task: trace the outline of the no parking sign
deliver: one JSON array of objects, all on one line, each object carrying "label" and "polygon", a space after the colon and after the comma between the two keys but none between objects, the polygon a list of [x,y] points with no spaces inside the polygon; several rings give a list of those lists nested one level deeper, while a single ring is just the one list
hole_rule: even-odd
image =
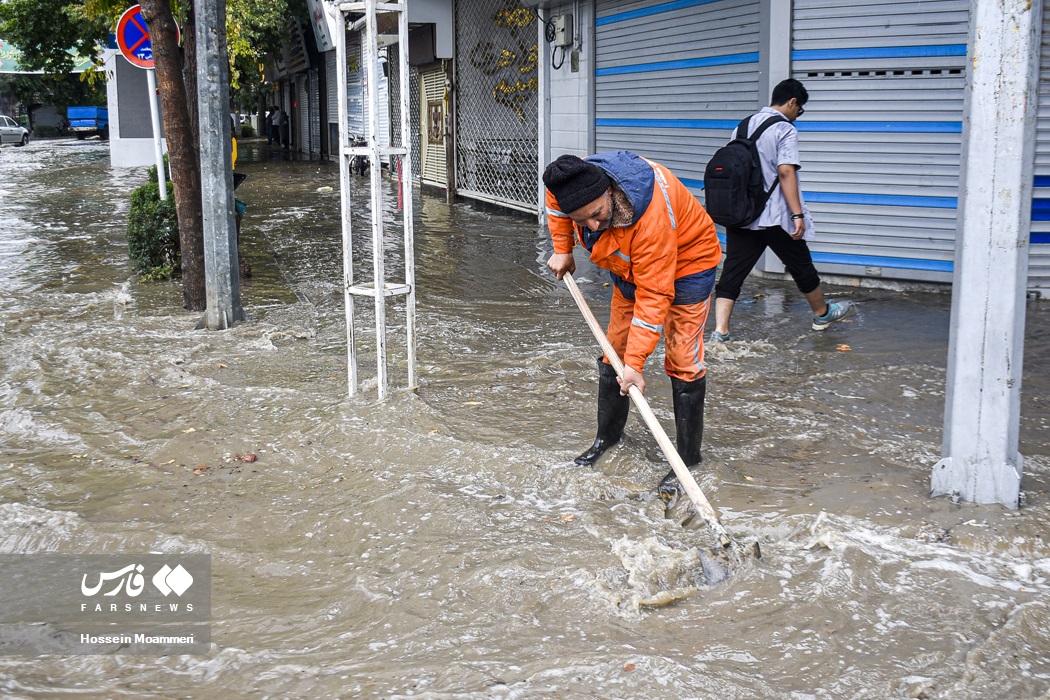
[{"label": "no parking sign", "polygon": [[[150,102],[154,147],[156,159],[159,194],[161,200],[167,200],[167,192],[162,143],[160,111],[158,100],[153,51],[149,30],[141,14],[141,6],[136,4],[125,11],[118,21],[115,34],[118,47],[123,56],[133,65],[147,70],[147,83]],[[176,43],[180,41],[180,31],[176,23]],[[116,133],[119,139],[119,129]]]},{"label": "no parking sign", "polygon": [[[118,47],[124,57],[135,66],[148,69],[154,68],[153,51],[149,31],[145,21],[142,17],[140,5],[134,5],[126,10],[118,21],[115,34]],[[177,38],[180,31],[176,25]]]}]

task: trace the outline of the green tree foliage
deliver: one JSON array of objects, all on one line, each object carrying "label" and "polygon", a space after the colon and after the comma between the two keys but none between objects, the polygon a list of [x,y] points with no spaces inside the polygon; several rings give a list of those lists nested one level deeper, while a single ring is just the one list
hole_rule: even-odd
[{"label": "green tree foliage", "polygon": [[296,16],[308,21],[306,0],[227,0],[227,39],[231,73],[230,83],[233,103],[238,110],[247,112],[258,108],[260,96],[264,91],[262,67],[269,55],[277,54],[288,35],[286,29],[288,18]]},{"label": "green tree foliage", "polygon": [[96,56],[98,46],[105,43],[111,22],[108,17],[89,16],[83,3],[77,2],[69,3],[56,0],[4,0],[0,5],[0,35],[22,51],[20,62],[26,70],[42,70],[49,74],[70,74],[75,61],[69,50],[74,49],[83,56]]}]

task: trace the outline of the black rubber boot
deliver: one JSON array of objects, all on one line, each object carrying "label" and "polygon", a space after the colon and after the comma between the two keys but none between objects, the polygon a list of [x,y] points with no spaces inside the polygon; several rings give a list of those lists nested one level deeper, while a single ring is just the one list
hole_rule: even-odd
[{"label": "black rubber boot", "polygon": [[592,446],[574,460],[575,464],[582,466],[593,466],[604,452],[621,440],[629,412],[631,398],[620,394],[620,388],[615,370],[611,365],[603,362],[599,359],[598,407],[597,416],[597,435]]},{"label": "black rubber boot", "polygon": [[[706,376],[691,382],[671,378],[672,392],[676,431],[676,447],[680,457],[691,471],[702,462],[701,449],[704,421],[704,406],[706,394]],[[666,500],[671,500],[678,492],[681,485],[672,468],[661,481],[658,488],[659,495]]]}]

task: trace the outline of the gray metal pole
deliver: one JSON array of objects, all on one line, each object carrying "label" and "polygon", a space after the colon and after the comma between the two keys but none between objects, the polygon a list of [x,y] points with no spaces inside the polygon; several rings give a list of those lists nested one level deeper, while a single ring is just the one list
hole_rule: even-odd
[{"label": "gray metal pole", "polygon": [[225,32],[226,0],[199,0],[197,7],[197,63],[201,170],[207,310],[201,324],[212,330],[225,329],[247,318],[241,305],[233,189],[231,127],[229,112],[228,61]]},{"label": "gray metal pole", "polygon": [[1000,503],[1012,509],[1018,507],[1022,466],[1018,445],[1030,212],[1032,187],[1042,0],[971,0],[969,73],[963,124],[963,154],[959,204],[959,234],[956,245],[942,460],[933,469],[931,493],[979,503]]}]

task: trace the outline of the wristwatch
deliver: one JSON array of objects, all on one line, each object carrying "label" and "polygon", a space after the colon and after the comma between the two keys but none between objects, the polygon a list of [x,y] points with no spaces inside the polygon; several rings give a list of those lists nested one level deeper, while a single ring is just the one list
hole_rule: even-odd
[{"label": "wristwatch", "polygon": [[798,214],[793,213],[790,217],[792,221],[800,219],[804,219],[804,213],[796,213]]}]

